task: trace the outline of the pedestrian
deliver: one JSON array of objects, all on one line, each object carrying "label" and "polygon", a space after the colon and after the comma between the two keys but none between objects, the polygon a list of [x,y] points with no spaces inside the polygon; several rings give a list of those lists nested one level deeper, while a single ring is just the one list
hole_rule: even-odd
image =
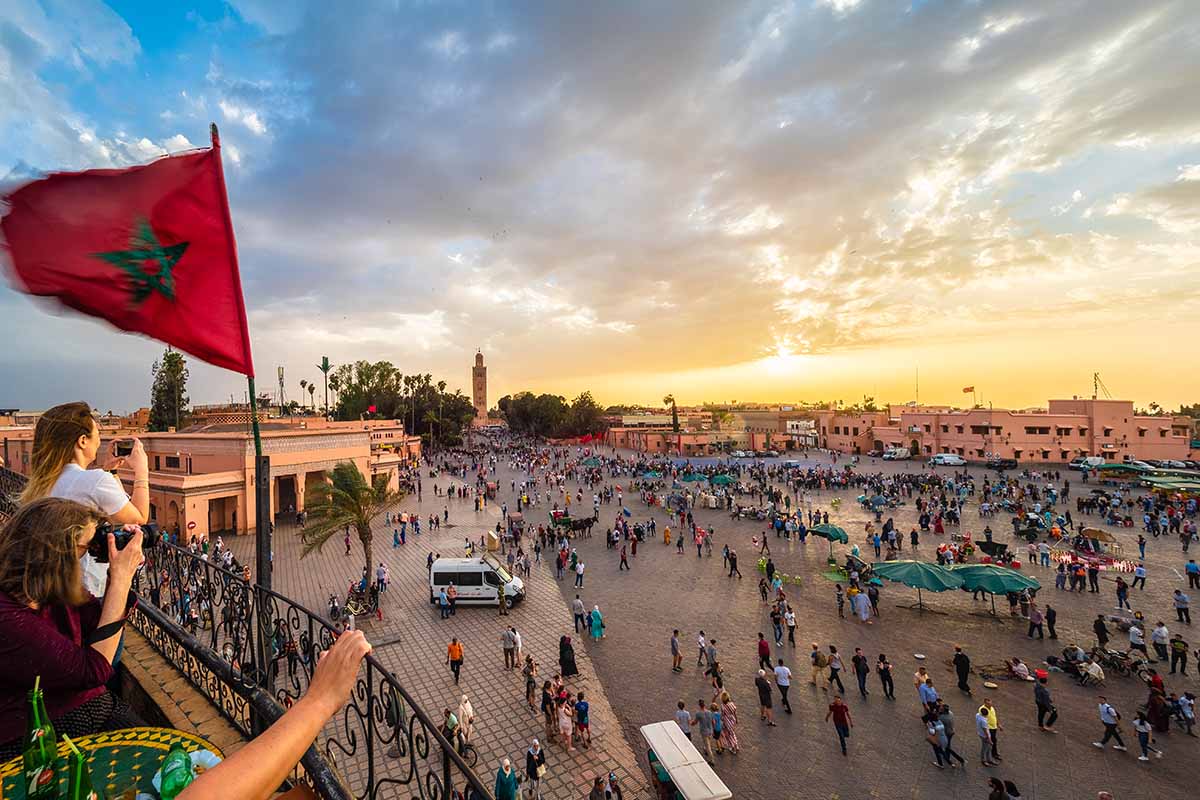
[{"label": "pedestrian", "polygon": [[627,553],[626,546],[622,543],[620,550],[620,554],[619,571],[624,570],[629,570],[630,568],[627,558]]},{"label": "pedestrian", "polygon": [[509,608],[510,602],[506,597],[506,590],[504,581],[500,581],[497,586],[498,596],[498,616],[507,616],[509,613]]},{"label": "pedestrian", "polygon": [[1058,639],[1055,627],[1057,616],[1057,611],[1051,605],[1047,604],[1044,611],[1044,620],[1051,640],[1056,640]]},{"label": "pedestrian", "polygon": [[1129,587],[1119,575],[1116,579],[1116,589],[1117,609],[1123,608],[1127,610],[1132,610],[1128,600],[1128,595]]},{"label": "pedestrian", "polygon": [[700,745],[697,749],[702,751],[707,761],[712,764],[713,758],[712,748],[713,730],[713,716],[704,700],[700,699],[698,703],[698,709],[692,716],[691,724],[697,728],[700,740]]},{"label": "pedestrian", "polygon": [[729,568],[728,577],[732,577],[735,573],[741,580],[743,577],[738,567],[738,558],[735,550],[731,549],[729,551],[728,558]]},{"label": "pedestrian", "polygon": [[862,648],[855,648],[854,655],[852,658],[852,667],[857,679],[860,694],[864,699],[870,694],[865,685],[870,672],[870,665],[868,660],[863,652]]},{"label": "pedestrian", "polygon": [[755,679],[755,684],[758,694],[760,709],[760,719],[768,722],[769,726],[776,726],[773,715],[771,689],[771,685],[766,678],[766,671],[760,668]]},{"label": "pedestrian", "polygon": [[1037,607],[1036,603],[1030,603],[1029,618],[1029,623],[1027,635],[1028,638],[1033,638],[1035,631],[1038,639],[1044,639],[1044,633],[1043,629],[1044,615]]},{"label": "pedestrian", "polygon": [[885,698],[894,700],[894,682],[892,672],[893,669],[885,654],[880,653],[876,665],[876,671],[880,679]]},{"label": "pedestrian", "polygon": [[448,647],[446,663],[450,666],[450,669],[454,676],[454,680],[457,685],[459,681],[460,672],[464,659],[464,649],[462,643],[459,642],[456,637],[452,637],[452,640]]},{"label": "pedestrian", "polygon": [[839,584],[835,584],[835,593],[836,605],[839,618],[844,618],[845,595],[842,586]]},{"label": "pedestrian", "polygon": [[987,718],[989,735],[991,743],[991,754],[992,760],[998,762],[1003,760],[998,751],[998,733],[1002,728],[998,721],[996,710],[990,698],[984,700],[981,709]]},{"label": "pedestrian", "polygon": [[1118,727],[1121,716],[1115,708],[1108,703],[1105,696],[1098,696],[1098,712],[1105,731],[1103,738],[1099,741],[1093,742],[1093,746],[1103,750],[1105,744],[1111,739],[1115,739],[1116,743],[1112,746],[1114,750],[1123,751],[1127,749],[1122,740]]},{"label": "pedestrian", "polygon": [[679,636],[679,629],[674,629],[670,639],[670,651],[672,658],[672,672],[682,672],[681,664],[682,662],[682,657],[680,649]]},{"label": "pedestrian", "polygon": [[954,649],[953,664],[957,675],[958,683],[958,688],[968,694],[972,692],[968,682],[971,667],[971,663],[969,657],[965,653],[960,645],[955,645]]},{"label": "pedestrian", "polygon": [[825,670],[828,665],[828,657],[820,649],[817,643],[813,642],[811,646],[810,658],[811,670],[810,684],[814,686],[821,685],[822,689],[827,691],[827,687],[825,679]]},{"label": "pedestrian", "polygon": [[494,795],[496,800],[518,800],[519,779],[508,758],[504,758],[497,772],[494,787]]},{"label": "pedestrian", "polygon": [[975,716],[975,720],[977,735],[980,741],[981,765],[986,766],[997,766],[997,764],[992,758],[992,750],[990,732],[988,720],[987,709],[981,706],[978,710]]},{"label": "pedestrian", "polygon": [[954,750],[952,745],[955,734],[955,729],[954,724],[955,718],[949,706],[944,703],[940,703],[937,714],[938,719],[942,724],[942,732],[944,739],[943,749],[948,760],[957,759],[961,766],[965,766],[965,758]]},{"label": "pedestrian", "polygon": [[525,694],[527,705],[532,715],[536,717],[537,711],[535,703],[537,685],[536,678],[538,673],[537,664],[533,659],[531,655],[526,655],[522,670],[522,674],[525,680]]},{"label": "pedestrian", "polygon": [[1152,726],[1145,713],[1139,711],[1135,720],[1133,723],[1133,727],[1136,733],[1141,753],[1138,760],[1144,762],[1150,760],[1149,753],[1154,752],[1157,758],[1162,758],[1163,754],[1161,750],[1159,750],[1151,745],[1154,740],[1152,737]]},{"label": "pedestrian", "polygon": [[788,691],[790,687],[791,675],[791,670],[784,663],[783,659],[780,658],[774,668],[774,672],[777,686],[780,692],[781,699],[781,703],[786,713],[791,714],[793,713],[788,697]]},{"label": "pedestrian", "polygon": [[1155,651],[1157,659],[1164,662],[1169,659],[1168,643],[1170,639],[1169,631],[1164,622],[1160,620],[1151,632],[1151,644]]},{"label": "pedestrian", "polygon": [[1037,713],[1039,730],[1053,734],[1058,733],[1052,728],[1058,717],[1050,692],[1047,687],[1047,678],[1041,677],[1036,682],[1034,688],[1034,696]]},{"label": "pedestrian", "polygon": [[592,638],[594,642],[598,642],[604,635],[605,626],[603,617],[597,605],[594,606],[590,616],[590,626]]},{"label": "pedestrian", "polygon": [[683,700],[677,701],[677,709],[674,715],[676,723],[685,737],[691,740],[691,731],[692,721],[690,712],[686,711],[686,706]]},{"label": "pedestrian", "polygon": [[940,699],[933,682],[933,678],[927,678],[925,683],[919,687],[918,691],[920,700],[926,711],[935,711]]},{"label": "pedestrian", "polygon": [[1177,620],[1190,625],[1190,597],[1177,588],[1173,595],[1173,602],[1177,615]]},{"label": "pedestrian", "polygon": [[736,707],[727,691],[721,691],[719,695],[721,720],[721,747],[737,755],[740,750],[740,745],[737,735],[738,716]]},{"label": "pedestrian", "polygon": [[1131,586],[1135,588],[1145,589],[1146,581],[1146,571],[1144,563],[1139,562],[1134,569],[1134,579]]},{"label": "pedestrian", "polygon": [[764,669],[772,669],[770,646],[762,632],[759,632],[757,644],[758,664],[759,668]]},{"label": "pedestrian", "polygon": [[1189,650],[1189,646],[1188,642],[1184,640],[1181,634],[1177,632],[1171,638],[1169,642],[1170,664],[1170,674],[1176,674],[1177,665],[1181,674],[1187,676],[1186,670]]},{"label": "pedestrian", "polygon": [[527,797],[531,800],[541,800],[541,781],[547,770],[545,754],[541,747],[538,739],[534,737],[526,754],[526,765]]},{"label": "pedestrian", "polygon": [[846,740],[850,735],[853,724],[849,707],[845,704],[841,697],[835,696],[829,707],[825,719],[827,723],[832,718],[843,756],[848,756]]},{"label": "pedestrian", "polygon": [[586,626],[585,605],[577,593],[573,602],[572,600],[572,608],[575,633],[579,634],[581,625]]},{"label": "pedestrian", "polygon": [[784,615],[785,622],[787,627],[788,635],[788,643],[793,647],[795,647],[795,633],[797,622],[796,616],[790,605],[787,611]]},{"label": "pedestrian", "polygon": [[515,641],[514,633],[512,628],[507,628],[502,632],[501,639],[505,665],[505,670],[510,670],[515,668],[517,662],[516,658]]},{"label": "pedestrian", "polygon": [[935,712],[931,711],[922,717],[925,728],[926,739],[933,749],[935,760],[933,764],[940,769],[944,769],[944,762],[949,761],[952,768],[956,765],[947,758],[944,747],[947,743],[944,730],[944,725]]},{"label": "pedestrian", "polygon": [[584,691],[578,691],[574,707],[575,728],[577,740],[582,747],[590,749],[591,742],[590,725],[590,705],[585,699]]},{"label": "pedestrian", "polygon": [[1110,639],[1110,634],[1106,626],[1104,615],[1100,614],[1093,623],[1093,629],[1097,639],[1099,648],[1103,649],[1107,649],[1107,645]]},{"label": "pedestrian", "polygon": [[582,588],[584,584],[584,580],[585,564],[580,560],[575,566],[575,588]]},{"label": "pedestrian", "polygon": [[840,678],[840,674],[844,667],[842,659],[835,646],[830,645],[828,659],[829,677],[827,682],[827,686],[831,686],[836,683],[840,694],[845,695],[845,689]]}]

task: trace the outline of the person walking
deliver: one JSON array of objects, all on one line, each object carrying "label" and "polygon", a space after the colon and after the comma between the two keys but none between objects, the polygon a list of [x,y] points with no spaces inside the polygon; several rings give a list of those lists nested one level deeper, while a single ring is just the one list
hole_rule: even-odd
[{"label": "person walking", "polygon": [[793,714],[788,697],[788,691],[790,687],[791,677],[791,671],[784,663],[783,659],[779,658],[774,668],[774,672],[776,683],[780,693],[782,706],[787,714]]},{"label": "person walking", "polygon": [[580,560],[575,566],[574,570],[575,572],[575,588],[582,588],[584,584],[584,580],[585,564]]},{"label": "person walking", "polygon": [[[944,769],[944,762],[949,760],[946,755],[944,746],[947,742],[944,731],[944,726],[936,713],[931,711],[924,715],[922,719],[925,727],[926,740],[931,745],[936,760],[932,763],[940,769]],[[954,768],[954,763],[950,759],[950,766]]]},{"label": "person walking", "polygon": [[630,568],[627,556],[627,552],[626,545],[622,544],[620,550],[620,554],[619,571],[624,570],[629,570]]},{"label": "person walking", "polygon": [[737,735],[738,718],[737,713],[737,706],[733,702],[727,691],[721,691],[719,695],[721,720],[721,747],[736,755],[741,750]]},{"label": "person walking", "polygon": [[1153,728],[1145,713],[1139,711],[1135,720],[1133,723],[1133,727],[1136,733],[1141,753],[1138,760],[1144,762],[1150,760],[1149,753],[1153,751],[1158,759],[1163,757],[1162,751],[1152,746],[1153,739],[1152,734]]},{"label": "person walking", "polygon": [[955,734],[955,718],[949,706],[944,703],[940,703],[938,709],[938,719],[942,723],[945,740],[943,745],[943,749],[948,760],[957,759],[961,767],[965,765],[965,758],[955,751],[952,745]]},{"label": "person walking", "polygon": [[738,567],[738,557],[736,551],[732,549],[729,550],[728,558],[729,568],[728,577],[732,577],[735,573],[740,580],[743,577]]},{"label": "person walking", "polygon": [[790,605],[784,615],[784,619],[786,624],[788,635],[788,644],[795,648],[795,633],[797,622],[795,613]]},{"label": "person walking", "polygon": [[870,694],[865,685],[871,669],[868,659],[863,652],[862,648],[856,648],[852,660],[852,668],[856,676],[860,694],[864,699]]},{"label": "person walking", "polygon": [[691,724],[697,728],[701,740],[700,745],[697,749],[702,751],[706,760],[711,764],[713,760],[712,746],[714,721],[712,713],[703,699],[698,699],[698,710],[692,714]]},{"label": "person walking", "polygon": [[1107,645],[1110,639],[1110,633],[1107,628],[1105,622],[1105,618],[1103,614],[1099,614],[1093,624],[1093,630],[1097,638],[1098,646],[1102,649],[1107,649]]},{"label": "person walking", "polygon": [[494,795],[497,800],[518,800],[519,782],[519,777],[513,768],[509,759],[504,757],[497,773],[494,785]]},{"label": "person walking", "polygon": [[1027,635],[1028,638],[1033,638],[1036,631],[1038,639],[1044,639],[1044,633],[1043,628],[1044,616],[1041,610],[1037,607],[1036,603],[1031,602],[1029,612],[1029,623]]},{"label": "person walking", "polygon": [[758,663],[759,669],[771,669],[772,667],[770,659],[771,655],[770,646],[768,642],[765,638],[762,632],[759,631],[757,645]]},{"label": "person walking", "polygon": [[1052,727],[1057,719],[1057,711],[1053,703],[1051,694],[1047,687],[1047,678],[1038,678],[1034,688],[1034,698],[1037,711],[1038,727],[1041,731],[1053,734],[1057,733]]},{"label": "person walking", "polygon": [[501,640],[505,664],[505,670],[510,670],[515,668],[517,664],[514,631],[510,628],[506,628],[501,635]]},{"label": "person walking", "polygon": [[992,748],[987,709],[981,706],[978,710],[975,716],[976,731],[980,742],[980,751],[981,765],[986,767],[999,765],[992,758]]},{"label": "person walking", "polygon": [[1175,674],[1178,665],[1180,673],[1185,676],[1188,674],[1186,670],[1189,650],[1189,645],[1187,641],[1183,639],[1182,635],[1177,632],[1171,638],[1169,642],[1170,664],[1170,674]]},{"label": "person walking", "polygon": [[827,690],[825,683],[825,670],[828,665],[828,659],[824,652],[821,651],[818,644],[814,642],[811,645],[810,659],[811,669],[810,684],[814,686],[821,685],[822,689]]},{"label": "person walking", "polygon": [[449,666],[454,677],[455,684],[459,684],[460,672],[464,659],[464,650],[463,646],[456,637],[452,637],[452,642],[448,645],[446,662]]},{"label": "person walking", "polygon": [[885,698],[893,700],[895,699],[894,693],[893,666],[884,654],[880,652],[876,667],[876,671],[879,677]]},{"label": "person walking", "polygon": [[828,659],[829,677],[827,683],[827,687],[837,684],[839,693],[845,695],[845,689],[840,677],[840,673],[844,670],[844,665],[842,659],[835,646],[830,645]]},{"label": "person walking", "polygon": [[1057,618],[1057,611],[1051,605],[1047,604],[1044,611],[1044,618],[1049,637],[1052,641],[1058,639],[1055,626]]},{"label": "person walking", "polygon": [[1115,743],[1112,748],[1121,752],[1127,750],[1121,737],[1118,727],[1121,716],[1117,710],[1107,702],[1106,696],[1098,696],[1098,713],[1105,730],[1102,740],[1091,743],[1097,748],[1103,749],[1106,743],[1115,738]]},{"label": "person walking", "polygon": [[940,697],[934,686],[932,678],[927,678],[925,683],[918,687],[919,697],[922,704],[927,712],[936,710]]},{"label": "person walking", "polygon": [[526,795],[529,800],[541,800],[541,782],[547,770],[545,754],[541,747],[538,739],[534,737],[526,754]]},{"label": "person walking", "polygon": [[829,707],[825,719],[826,723],[832,719],[839,742],[843,756],[848,757],[846,741],[850,734],[853,724],[850,709],[839,696],[834,696],[833,700]]},{"label": "person walking", "polygon": [[760,708],[760,719],[767,721],[769,726],[776,726],[773,715],[771,689],[771,685],[766,678],[766,671],[759,668],[755,681],[755,685],[758,693]]},{"label": "person walking", "polygon": [[672,672],[682,672],[682,658],[679,639],[679,630],[674,628],[670,641],[670,651],[672,658]]},{"label": "person walking", "polygon": [[1151,644],[1156,654],[1157,660],[1165,662],[1169,659],[1168,643],[1170,638],[1169,630],[1163,621],[1159,620],[1151,632]]},{"label": "person walking", "polygon": [[580,595],[576,594],[575,598],[572,602],[572,609],[575,633],[579,634],[581,624],[586,628],[587,625],[585,613],[586,615],[585,605],[581,599]]},{"label": "person walking", "polygon": [[1144,591],[1146,583],[1146,569],[1144,563],[1139,562],[1134,569],[1134,578],[1130,588],[1139,588]]},{"label": "person walking", "polygon": [[990,698],[984,700],[981,709],[987,717],[988,723],[989,736],[991,741],[991,754],[992,760],[998,762],[1003,760],[998,751],[998,733],[1002,728],[998,721],[997,712]]},{"label": "person walking", "polygon": [[958,688],[969,695],[972,691],[968,682],[971,666],[970,658],[965,653],[960,645],[955,645],[954,649],[955,653],[952,660],[957,675],[958,683]]},{"label": "person walking", "polygon": [[1173,595],[1173,602],[1177,615],[1177,620],[1190,625],[1190,597],[1177,588]]}]

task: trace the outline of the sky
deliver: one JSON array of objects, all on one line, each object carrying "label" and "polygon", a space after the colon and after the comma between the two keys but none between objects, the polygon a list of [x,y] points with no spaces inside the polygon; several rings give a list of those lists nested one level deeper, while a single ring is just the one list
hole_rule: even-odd
[{"label": "sky", "polygon": [[[320,361],[390,360],[405,372],[431,372],[468,393],[475,350],[488,359],[490,400],[524,388],[567,395],[590,389],[600,402],[720,401],[881,400],[964,404],[966,385],[997,407],[1037,406],[1050,397],[1090,395],[1097,370],[1113,396],[1171,407],[1200,400],[1192,343],[1200,332],[1200,5],[1187,0],[976,2],[809,0],[798,2],[361,2],[0,0],[0,180],[16,182],[58,169],[125,166],[208,143],[208,123],[219,124],[260,388],[275,391],[275,367],[282,364],[292,400]],[[53,309],[0,286],[0,405],[35,409],[76,398],[119,411],[148,404],[151,365],[162,346]],[[243,398],[245,379],[189,358],[195,403]]]}]

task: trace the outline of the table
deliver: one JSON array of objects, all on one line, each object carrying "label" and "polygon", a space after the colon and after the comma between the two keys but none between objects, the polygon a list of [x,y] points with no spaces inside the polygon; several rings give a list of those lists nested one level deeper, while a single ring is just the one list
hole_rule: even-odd
[{"label": "table", "polygon": [[[90,735],[73,740],[81,751],[87,754],[89,767],[94,787],[109,800],[123,796],[131,800],[134,795],[126,790],[137,788],[136,792],[157,796],[152,784],[152,779],[173,742],[180,741],[187,753],[207,749],[223,759],[223,754],[218,748],[200,737],[174,729],[155,727],[138,727]],[[22,756],[0,765],[0,797],[24,797]],[[57,750],[56,772],[59,785],[59,797],[67,794],[67,763],[68,745],[60,740]]]}]

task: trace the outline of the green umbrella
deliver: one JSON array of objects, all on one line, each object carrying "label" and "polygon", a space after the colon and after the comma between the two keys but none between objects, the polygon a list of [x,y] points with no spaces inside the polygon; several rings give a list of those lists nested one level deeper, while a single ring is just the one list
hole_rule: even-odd
[{"label": "green umbrella", "polygon": [[922,589],[937,592],[962,587],[963,577],[940,565],[914,560],[899,560],[894,561],[876,563],[872,565],[873,573],[882,578],[916,588],[918,592],[918,607],[923,608],[921,593]]},{"label": "green umbrella", "polygon": [[642,474],[641,478],[654,479],[658,479],[662,477],[662,473],[655,471],[649,471]]},{"label": "green umbrella", "polygon": [[704,475],[695,473],[689,473],[681,477],[680,480],[684,482],[693,482],[704,481],[708,479]]},{"label": "green umbrella", "polygon": [[1041,589],[1040,582],[1013,569],[992,564],[959,564],[947,568],[963,578],[963,588],[971,591],[982,590],[992,595],[993,614],[995,612],[994,595],[1020,591],[1024,589]]},{"label": "green umbrella", "polygon": [[711,482],[715,485],[727,485],[735,482],[734,478],[726,474],[722,474],[714,477]]},{"label": "green umbrella", "polygon": [[808,529],[811,534],[825,538],[829,540],[830,556],[831,560],[833,556],[832,545],[834,541],[848,544],[849,538],[845,530],[838,526],[826,523],[823,523]]},{"label": "green umbrella", "polygon": [[589,467],[597,467],[601,466],[601,461],[594,457],[590,457],[585,459],[580,462],[582,466]]}]

